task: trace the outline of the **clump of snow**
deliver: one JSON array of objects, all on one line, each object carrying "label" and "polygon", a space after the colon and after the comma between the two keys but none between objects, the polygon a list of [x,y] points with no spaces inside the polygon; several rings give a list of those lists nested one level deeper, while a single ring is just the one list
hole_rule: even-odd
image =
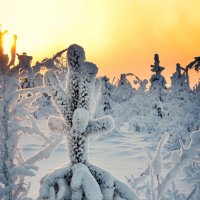
[{"label": "clump of snow", "polygon": [[85,130],[88,124],[89,120],[89,115],[88,111],[83,108],[78,108],[74,111],[72,123],[73,123],[73,129],[76,131],[80,131],[78,132],[83,133]]},{"label": "clump of snow", "polygon": [[54,132],[63,133],[66,128],[66,126],[63,119],[60,117],[54,116],[50,116],[48,119],[48,127],[51,132]]},{"label": "clump of snow", "polygon": [[87,166],[81,163],[78,163],[72,167],[73,174],[71,182],[72,194],[72,199],[82,199],[84,193],[86,199],[101,200],[103,199],[103,195],[101,193],[100,187],[95,179],[92,175]]}]

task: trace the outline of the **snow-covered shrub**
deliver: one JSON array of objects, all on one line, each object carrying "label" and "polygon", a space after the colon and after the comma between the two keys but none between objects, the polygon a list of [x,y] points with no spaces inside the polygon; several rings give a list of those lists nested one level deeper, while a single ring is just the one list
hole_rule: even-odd
[{"label": "snow-covered shrub", "polygon": [[[194,164],[187,166],[189,162],[196,159],[199,160],[200,142],[200,131],[196,131],[191,133],[190,138],[190,144],[186,148],[180,140],[181,145],[180,149],[172,152],[170,159],[171,167],[165,171],[164,176],[163,173],[164,169],[163,148],[167,141],[169,136],[166,132],[161,139],[154,157],[148,152],[149,159],[151,160],[149,164],[143,173],[137,178],[132,177],[128,179],[130,184],[140,195],[144,200],[153,200],[158,199],[156,200],[181,199],[195,199],[194,197],[199,191],[198,189],[199,185],[198,181],[200,180],[198,176],[199,172],[199,165]],[[195,182],[194,189],[190,192],[185,190],[184,194],[175,188],[175,178],[183,169],[190,178],[186,179]],[[172,183],[172,189],[167,190],[169,187],[170,183]]]},{"label": "snow-covered shrub", "polygon": [[147,80],[142,80],[133,74],[132,75],[137,79],[133,82],[139,85],[138,89],[134,89],[134,96],[128,100],[123,98],[123,92],[127,90],[123,89],[120,93],[121,97],[118,97],[118,99],[122,99],[122,103],[114,103],[113,108],[113,116],[120,126],[122,124],[125,122],[128,122],[130,131],[144,132],[151,133],[162,133],[167,130],[165,130],[165,126],[163,126],[164,122],[163,118],[164,118],[166,114],[168,109],[166,100],[167,92],[165,84],[166,84],[165,78],[161,75],[161,71],[165,69],[159,65],[160,62],[157,53],[155,56],[155,62],[152,66],[152,71],[156,73],[151,77],[150,81],[151,83],[150,90],[146,91]]},{"label": "snow-covered shrub", "polygon": [[[182,67],[181,67],[179,63],[177,63],[176,66],[176,72],[170,77],[171,79],[171,88],[173,92],[173,89],[176,93],[177,92],[185,90],[189,90],[189,79],[188,70]],[[181,70],[185,71],[183,72],[185,73],[181,73]]]},{"label": "snow-covered shrub", "polygon": [[1,106],[0,121],[1,126],[0,127],[1,131],[0,138],[0,164],[1,162],[0,171],[0,183],[1,187],[0,192],[0,198],[7,200],[12,200],[16,199],[21,195],[27,193],[27,186],[24,181],[24,176],[33,176],[35,167],[33,166],[24,164],[23,154],[21,150],[18,146],[18,142],[20,137],[23,133],[33,133],[36,131],[30,126],[23,126],[22,123],[27,120],[28,114],[33,111],[33,108],[29,107],[29,103],[34,99],[23,96],[20,101],[20,91],[17,91],[18,85],[16,80],[4,74],[1,74],[0,77],[1,86],[3,91],[2,99],[0,101]]},{"label": "snow-covered shrub", "polygon": [[[111,114],[113,110],[113,102],[111,98],[112,90],[113,92],[114,86],[109,82],[109,78],[108,78],[105,76],[100,78],[101,85],[100,90],[100,95],[99,99],[97,103],[97,106],[95,114],[96,117],[100,117]],[[95,84],[95,89],[96,87],[98,88],[99,86]]]},{"label": "snow-covered shrub", "polygon": [[[32,164],[24,162],[22,150],[18,145],[19,138],[22,134],[26,133],[30,134],[35,133],[46,139],[45,135],[41,132],[37,125],[36,120],[29,114],[35,110],[35,108],[31,106],[31,102],[35,99],[34,95],[27,97],[27,90],[19,90],[19,81],[18,79],[20,70],[24,70],[21,59],[16,67],[10,68],[14,64],[16,47],[16,37],[14,37],[14,45],[11,49],[11,60],[9,64],[7,55],[3,53],[2,38],[3,36],[0,30],[0,50],[1,48],[0,57],[0,87],[1,91],[0,106],[0,199],[9,200],[16,200],[21,198],[26,195],[30,186],[25,181],[25,176],[34,176],[34,171],[38,168]],[[27,125],[24,125],[25,121]]]},{"label": "snow-covered shrub", "polygon": [[[36,97],[36,93],[43,91],[44,88],[26,89],[21,89],[19,80],[20,72],[27,70],[31,66],[25,64],[29,63],[29,58],[24,54],[19,60],[19,65],[13,66],[15,60],[16,42],[16,35],[14,38],[14,44],[11,49],[11,59],[8,64],[8,55],[3,53],[2,39],[3,35],[0,30],[0,95],[0,163],[0,199],[8,200],[31,199],[26,197],[30,187],[30,183],[25,178],[28,176],[34,176],[37,168],[34,164],[38,161],[49,157],[50,153],[59,143],[61,139],[59,138],[52,142],[40,129],[37,124],[36,120],[31,114],[37,109],[32,105]],[[26,160],[24,160],[22,150],[18,143],[20,138],[24,133],[31,134],[35,134],[43,138],[45,144],[49,144],[45,148]],[[27,76],[32,75],[30,72]]]},{"label": "snow-covered shrub", "polygon": [[[169,130],[167,130],[170,134],[170,141],[168,145],[169,149],[176,149],[180,148],[179,139],[182,139],[184,143],[188,144],[189,142],[189,136],[192,131],[195,131],[199,129],[198,126],[198,121],[200,108],[197,102],[198,101],[196,97],[193,92],[183,85],[178,85],[178,84],[171,87],[171,88],[168,92],[166,99],[166,101],[168,105],[168,109],[166,113],[165,119],[165,125],[167,122],[167,124],[166,128]],[[184,79],[185,81],[185,77],[180,77]]]},{"label": "snow-covered shrub", "polygon": [[130,74],[121,74],[120,79],[118,83],[114,89],[111,95],[111,97],[113,100],[114,101],[120,103],[128,100],[129,99],[134,96],[134,89],[132,88],[131,83],[127,80],[127,76],[132,75],[132,74],[128,73]]},{"label": "snow-covered shrub", "polygon": [[69,199],[76,200],[87,199],[91,200],[114,199],[118,196],[128,200],[138,199],[137,195],[127,186],[125,184],[114,178],[106,171],[95,166],[90,163],[87,156],[87,148],[89,137],[98,134],[105,134],[111,131],[114,126],[114,121],[109,115],[102,118],[92,119],[94,110],[93,107],[95,105],[94,96],[94,87],[96,79],[95,79],[98,69],[93,63],[85,62],[85,53],[82,47],[75,45],[71,45],[68,49],[67,55],[68,65],[68,69],[67,82],[65,90],[61,87],[57,77],[52,71],[48,71],[45,75],[44,82],[45,80],[45,85],[50,87],[52,97],[65,123],[66,128],[64,133],[67,134],[70,160],[70,162],[67,166],[57,169],[53,172],[45,176],[41,181],[40,195],[39,199]]}]

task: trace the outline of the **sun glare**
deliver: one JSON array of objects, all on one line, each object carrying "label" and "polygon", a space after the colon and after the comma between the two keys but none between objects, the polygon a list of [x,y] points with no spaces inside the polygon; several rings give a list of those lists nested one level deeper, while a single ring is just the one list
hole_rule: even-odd
[{"label": "sun glare", "polygon": [[10,50],[13,43],[13,35],[9,33],[6,33],[3,40],[4,53],[9,54],[10,54]]},{"label": "sun glare", "polygon": [[50,57],[57,52],[65,48],[71,44],[76,43],[84,47],[87,53],[87,59],[96,63],[99,67],[99,71],[100,75],[106,74],[112,77],[115,76],[119,77],[120,73],[133,72],[144,78],[148,78],[151,74],[150,67],[152,63],[154,53],[159,53],[162,59],[161,62],[166,68],[166,75],[169,77],[175,70],[176,62],[180,62],[184,66],[196,56],[200,54],[198,45],[200,41],[199,36],[200,32],[199,23],[199,13],[200,1],[192,0],[190,4],[179,0],[157,1],[140,0],[133,1],[129,0],[123,1],[107,0],[97,1],[87,1],[79,0],[75,1],[63,0],[37,0],[33,1],[21,0],[9,0],[1,3],[0,22],[4,28],[9,30],[9,34],[6,35],[4,44],[6,51],[9,51],[12,40],[12,34],[18,34],[17,47],[17,53],[27,52],[27,54],[33,56],[33,61],[39,61],[46,57]]}]

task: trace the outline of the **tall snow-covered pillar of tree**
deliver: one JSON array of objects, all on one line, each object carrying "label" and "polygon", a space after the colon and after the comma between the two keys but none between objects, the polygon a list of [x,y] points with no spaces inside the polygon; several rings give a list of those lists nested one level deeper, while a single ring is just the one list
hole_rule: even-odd
[{"label": "tall snow-covered pillar of tree", "polygon": [[63,168],[56,169],[53,173],[47,175],[41,180],[40,199],[66,199],[79,200],[83,199],[94,200],[100,200],[104,199],[109,200],[113,200],[117,195],[125,199],[130,200],[138,199],[135,193],[127,186],[113,177],[107,172],[89,163],[87,155],[87,145],[90,136],[96,134],[105,134],[111,131],[114,127],[114,120],[109,116],[97,119],[92,119],[95,103],[94,91],[95,79],[98,69],[95,64],[89,62],[85,62],[85,53],[83,48],[77,45],[71,45],[68,49],[67,55],[68,67],[68,72],[66,84],[66,88],[62,88],[57,77],[53,71],[49,71],[45,74],[44,79],[45,85],[49,87],[53,100],[65,122],[68,141],[70,161],[69,165],[68,165]]},{"label": "tall snow-covered pillar of tree", "polygon": [[150,94],[152,94],[157,100],[158,98],[158,102],[163,102],[164,100],[164,95],[166,92],[166,82],[165,77],[161,75],[162,71],[166,68],[160,66],[159,54],[155,54],[154,57],[154,65],[151,65],[151,71],[156,73],[152,75],[150,79],[150,84],[151,82],[150,89]]}]

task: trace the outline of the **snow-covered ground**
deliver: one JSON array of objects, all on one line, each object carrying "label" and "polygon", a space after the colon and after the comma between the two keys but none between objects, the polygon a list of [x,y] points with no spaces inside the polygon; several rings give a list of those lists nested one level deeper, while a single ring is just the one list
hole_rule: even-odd
[{"label": "snow-covered ground", "polygon": [[[137,134],[132,132],[128,132],[127,124],[126,124],[120,128],[120,132],[114,132],[108,135],[97,138],[90,141],[89,152],[89,156],[90,162],[100,167],[105,169],[111,173],[114,177],[118,178],[123,181],[126,182],[125,176],[129,176],[132,174],[137,177],[144,169],[146,165],[147,167],[148,159],[146,153],[146,149],[154,151],[156,146],[158,142],[158,138],[145,134]],[[40,178],[48,172],[64,164],[69,162],[68,152],[67,147],[67,142],[64,140],[51,155],[49,159],[40,161],[38,164],[39,168],[37,172],[35,177],[28,178],[31,182],[32,187],[31,187],[29,195],[34,199],[36,198],[39,190],[40,184]],[[41,149],[43,141],[39,138],[34,137],[30,136],[24,136],[21,141],[21,143],[24,149],[24,157],[27,158],[35,153]],[[47,125],[45,120],[41,120],[43,121],[38,121],[41,129],[46,133],[48,133]]]}]

